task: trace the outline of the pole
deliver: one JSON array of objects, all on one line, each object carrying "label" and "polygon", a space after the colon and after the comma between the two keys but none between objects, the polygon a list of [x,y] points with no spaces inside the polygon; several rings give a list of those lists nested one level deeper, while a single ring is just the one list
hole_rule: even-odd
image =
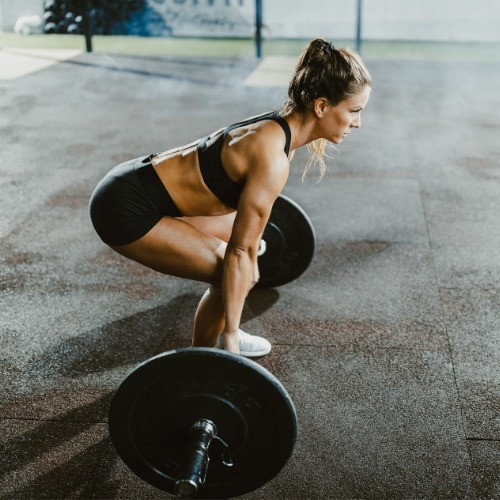
[{"label": "pole", "polygon": [[361,54],[362,42],[361,34],[362,16],[362,0],[357,0],[357,16],[356,37],[356,50],[358,54]]},{"label": "pole", "polygon": [[86,51],[89,53],[93,52],[92,51],[92,29],[90,15],[90,2],[89,0],[85,0],[85,25],[84,23],[85,29]]},{"label": "pole", "polygon": [[259,60],[262,56],[262,25],[263,21],[262,10],[262,0],[256,0],[256,55]]}]

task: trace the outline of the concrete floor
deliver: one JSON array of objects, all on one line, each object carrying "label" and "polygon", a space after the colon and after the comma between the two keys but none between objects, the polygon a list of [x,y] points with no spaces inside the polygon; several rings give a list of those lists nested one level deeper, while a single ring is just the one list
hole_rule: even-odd
[{"label": "concrete floor", "polygon": [[[300,181],[306,152],[297,153],[285,192],[306,210],[317,229],[317,249],[312,264],[298,280],[278,289],[254,291],[248,300],[244,320],[245,330],[268,337],[274,346],[270,355],[258,361],[282,381],[296,404],[300,430],[293,457],[277,477],[244,499],[449,498],[485,499],[500,498],[500,124],[500,65],[480,63],[373,61],[369,65],[375,82],[362,129],[353,133],[330,162],[330,174],[317,184],[314,173]],[[107,410],[113,392],[132,367],[158,352],[189,345],[192,315],[204,286],[154,273],[111,252],[95,236],[87,215],[88,196],[104,173],[120,161],[188,142],[235,120],[273,108],[280,104],[285,88],[243,85],[256,66],[255,60],[165,59],[83,54],[26,76],[0,81],[0,317],[0,430],[0,499],[120,498],[149,499],[169,497],[129,473],[112,448],[107,431]]]}]

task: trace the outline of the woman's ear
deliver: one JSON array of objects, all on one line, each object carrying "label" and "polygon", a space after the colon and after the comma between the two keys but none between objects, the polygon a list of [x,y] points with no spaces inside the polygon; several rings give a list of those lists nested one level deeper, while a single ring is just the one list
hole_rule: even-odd
[{"label": "woman's ear", "polygon": [[320,97],[321,98],[317,98],[314,102],[314,109],[315,113],[318,118],[322,118],[324,113],[328,107],[329,105],[328,101],[326,98]]}]

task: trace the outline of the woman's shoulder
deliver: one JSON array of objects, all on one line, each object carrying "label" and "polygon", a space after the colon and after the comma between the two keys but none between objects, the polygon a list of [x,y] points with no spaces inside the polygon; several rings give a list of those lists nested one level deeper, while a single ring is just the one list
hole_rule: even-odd
[{"label": "woman's shoulder", "polygon": [[248,146],[258,145],[259,147],[266,144],[269,148],[275,145],[282,148],[289,142],[289,128],[284,118],[281,118],[277,111],[273,111],[251,117],[235,124],[226,129],[227,135],[230,135],[231,139],[241,142]]},{"label": "woman's shoulder", "polygon": [[250,163],[267,158],[279,157],[282,156],[286,158],[285,150],[286,142],[286,138],[277,122],[267,120],[255,124],[249,127],[243,127],[233,130],[228,136],[225,149],[227,153],[245,157]]}]

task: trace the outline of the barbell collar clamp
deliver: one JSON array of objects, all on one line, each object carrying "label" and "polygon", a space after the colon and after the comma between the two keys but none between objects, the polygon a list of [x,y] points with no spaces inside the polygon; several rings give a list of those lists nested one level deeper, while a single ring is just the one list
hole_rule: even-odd
[{"label": "barbell collar clamp", "polygon": [[216,425],[211,421],[206,419],[200,419],[193,424],[189,431],[189,441],[186,447],[186,455],[182,477],[176,480],[174,493],[181,498],[192,498],[197,494],[199,486],[204,485],[210,460],[208,452],[211,443],[217,433]]}]

